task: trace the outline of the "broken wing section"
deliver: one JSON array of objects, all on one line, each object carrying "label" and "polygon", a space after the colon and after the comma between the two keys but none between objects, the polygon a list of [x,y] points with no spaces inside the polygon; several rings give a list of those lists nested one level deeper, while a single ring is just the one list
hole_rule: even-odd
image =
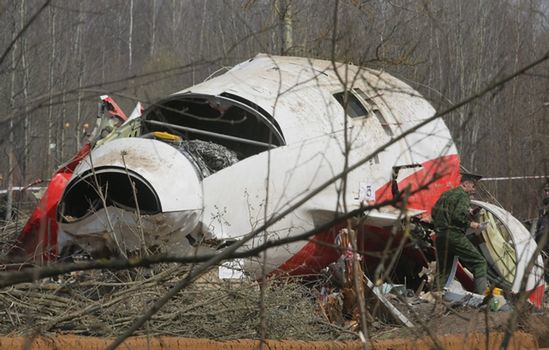
[{"label": "broken wing section", "polygon": [[120,138],[99,147],[81,162],[67,186],[59,205],[57,218],[61,231],[58,242],[60,251],[71,248],[75,245],[87,251],[93,256],[107,256],[134,252],[146,249],[154,251],[163,251],[173,254],[184,254],[190,247],[191,236],[198,231],[200,217],[203,207],[203,194],[201,178],[192,160],[179,150],[168,143],[152,139],[136,138]]}]

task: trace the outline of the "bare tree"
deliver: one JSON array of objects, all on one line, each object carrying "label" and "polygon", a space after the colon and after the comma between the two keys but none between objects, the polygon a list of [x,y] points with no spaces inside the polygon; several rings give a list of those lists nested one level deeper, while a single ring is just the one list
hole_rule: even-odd
[{"label": "bare tree", "polygon": [[[417,88],[439,110],[448,110],[444,117],[457,143],[463,166],[488,176],[549,175],[549,109],[547,61],[493,88],[493,83],[510,73],[518,71],[534,59],[543,55],[549,46],[548,7],[544,1],[484,0],[474,2],[462,0],[335,1],[291,0],[160,1],[134,0],[122,4],[106,0],[98,0],[90,7],[87,3],[58,0],[49,2],[0,0],[0,29],[9,34],[0,38],[0,99],[1,146],[0,168],[5,169],[8,189],[15,185],[14,168],[23,163],[23,183],[34,177],[48,177],[54,167],[66,160],[80,147],[83,125],[94,116],[98,95],[107,93],[115,96],[126,111],[138,101],[149,103],[206,78],[260,52],[288,55],[292,54],[354,63],[388,71]],[[496,182],[486,184],[503,206],[525,219],[535,216],[543,180]],[[182,289],[205,270],[201,268],[177,286]],[[13,196],[8,191],[6,220],[12,217]],[[262,335],[268,334],[268,324],[262,321]],[[40,18],[39,13],[46,7],[48,19]],[[223,258],[209,256],[212,263]]]}]

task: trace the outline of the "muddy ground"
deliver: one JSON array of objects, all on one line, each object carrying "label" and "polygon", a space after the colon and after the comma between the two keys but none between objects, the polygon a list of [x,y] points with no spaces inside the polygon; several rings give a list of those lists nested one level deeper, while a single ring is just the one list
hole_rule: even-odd
[{"label": "muddy ground", "polygon": [[[311,341],[307,342],[287,340],[270,340],[262,341],[247,339],[224,341],[218,341],[207,339],[201,339],[166,337],[135,337],[126,340],[120,347],[135,350],[180,349],[209,350],[255,350],[263,348],[271,350],[357,350],[364,349],[364,345],[373,350],[429,350],[439,348],[447,350],[482,349],[498,350],[502,342],[503,334],[492,333],[487,336],[480,334],[472,334],[465,339],[460,336],[445,336],[434,339],[428,338],[413,340],[404,339],[371,341],[365,344],[359,341]],[[0,348],[13,349],[51,350],[68,349],[93,350],[104,349],[111,344],[112,339],[71,336],[58,336],[34,338],[31,343],[28,339],[17,337],[0,337]],[[537,347],[535,340],[529,334],[519,332],[514,334],[509,343],[508,350],[533,349]]]}]

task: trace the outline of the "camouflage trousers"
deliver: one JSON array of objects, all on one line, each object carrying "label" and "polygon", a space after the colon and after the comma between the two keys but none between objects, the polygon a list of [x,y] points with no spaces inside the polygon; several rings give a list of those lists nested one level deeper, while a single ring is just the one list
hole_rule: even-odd
[{"label": "camouflage trousers", "polygon": [[467,238],[463,232],[449,230],[445,232],[437,233],[436,242],[437,268],[437,286],[439,290],[445,285],[452,267],[454,257],[457,256],[462,265],[472,272],[475,279],[487,277],[487,263],[485,259],[471,241]]}]

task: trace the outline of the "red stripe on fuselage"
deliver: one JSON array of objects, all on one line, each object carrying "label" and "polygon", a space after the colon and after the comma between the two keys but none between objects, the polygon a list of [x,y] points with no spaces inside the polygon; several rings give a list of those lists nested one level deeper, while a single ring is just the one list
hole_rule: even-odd
[{"label": "red stripe on fuselage", "polygon": [[[460,167],[458,154],[454,154],[428,161],[422,164],[422,168],[399,182],[399,190],[404,190],[408,185],[412,191],[421,187],[429,185],[427,189],[418,192],[409,197],[408,204],[410,208],[426,210],[430,214],[432,207],[444,191],[456,187],[460,180],[459,168]],[[345,226],[345,222],[335,223],[332,228],[316,235],[295,254],[272,273],[285,273],[295,275],[311,274],[316,273],[338,259],[340,255],[334,247],[334,241],[338,231]],[[386,248],[388,238],[391,234],[390,229],[364,226],[358,230],[358,242],[359,249],[365,252],[379,252]],[[392,199],[391,186],[390,180],[376,191],[376,202],[381,202]],[[414,259],[421,259],[421,263],[426,262],[422,256],[412,249],[405,249],[403,253]],[[398,236],[393,241],[398,246]]]},{"label": "red stripe on fuselage", "polygon": [[[405,191],[408,187],[412,193],[420,188],[425,187],[425,189],[417,192],[412,195],[407,199],[409,208],[425,210],[430,214],[432,208],[442,193],[459,185],[460,181],[460,163],[458,154],[441,157],[424,163],[421,168],[417,171],[400,181],[398,186],[400,191]],[[392,199],[391,186],[390,181],[376,191],[376,202],[386,201]]]}]

